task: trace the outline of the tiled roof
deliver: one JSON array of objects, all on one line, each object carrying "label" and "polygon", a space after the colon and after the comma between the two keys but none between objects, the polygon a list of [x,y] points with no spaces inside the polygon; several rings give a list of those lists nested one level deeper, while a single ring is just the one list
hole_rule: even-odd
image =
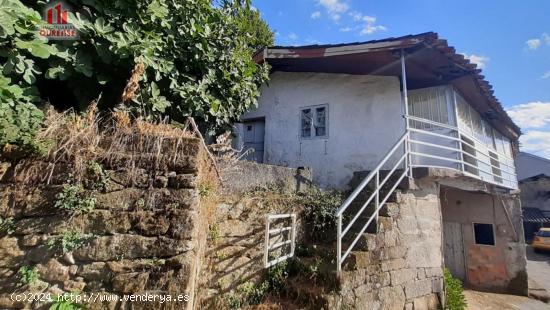
[{"label": "tiled roof", "polygon": [[540,223],[550,223],[550,217],[546,217],[540,209],[534,208],[523,208],[523,221],[525,222]]}]

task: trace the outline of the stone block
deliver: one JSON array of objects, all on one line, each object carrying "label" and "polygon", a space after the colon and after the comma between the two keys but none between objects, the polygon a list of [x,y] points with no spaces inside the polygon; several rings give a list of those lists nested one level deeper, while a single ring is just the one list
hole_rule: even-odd
[{"label": "stone block", "polygon": [[398,259],[389,259],[391,260],[384,261],[381,263],[381,267],[382,271],[388,271],[400,269],[404,268],[406,266],[406,262],[405,259],[401,258],[396,258]]},{"label": "stone block", "polygon": [[36,264],[36,268],[39,275],[40,279],[44,280],[48,282],[63,282],[69,280],[70,276],[69,271],[69,267],[62,264],[56,259],[50,259],[44,264]]},{"label": "stone block", "polygon": [[168,181],[168,186],[171,188],[179,189],[186,188],[193,188],[197,187],[197,179],[196,175],[192,174],[180,174],[178,175],[173,175],[169,176]]},{"label": "stone block", "polygon": [[390,271],[391,279],[391,285],[394,286],[404,284],[409,282],[413,282],[417,275],[417,273],[416,269],[400,269],[398,270]]},{"label": "stone block", "polygon": [[418,297],[430,294],[432,293],[432,280],[430,279],[423,279],[425,280],[421,280],[413,282],[407,283],[405,286],[405,293],[407,300],[411,300]]},{"label": "stone block", "polygon": [[388,309],[403,310],[406,301],[405,298],[405,294],[402,286],[391,286],[389,287],[385,287],[380,289],[378,293],[379,299],[382,304],[382,309]]},{"label": "stone block", "polygon": [[85,262],[92,261],[109,261],[120,260],[121,258],[132,259],[154,257],[160,258],[177,255],[188,251],[194,248],[194,243],[190,241],[183,241],[161,237],[145,237],[136,235],[132,235],[122,234],[124,235],[105,236],[99,237],[90,242],[89,244],[74,251],[74,259]]},{"label": "stone block", "polygon": [[4,237],[0,239],[0,267],[16,268],[23,264],[23,260],[25,253],[19,246],[18,239],[13,237]]}]

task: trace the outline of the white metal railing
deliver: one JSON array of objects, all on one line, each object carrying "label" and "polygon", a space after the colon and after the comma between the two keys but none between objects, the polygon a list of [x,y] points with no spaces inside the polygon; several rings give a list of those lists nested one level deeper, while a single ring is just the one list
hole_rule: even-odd
[{"label": "white metal railing", "polygon": [[[379,212],[386,203],[399,184],[410,172],[409,168],[408,143],[409,132],[406,132],[390,150],[380,162],[363,180],[344,202],[340,208],[336,211],[337,225],[337,270],[340,271],[342,266],[343,261],[347,258],[358,241],[369,225],[375,220],[377,226]],[[372,182],[370,181],[374,181],[373,193],[367,198],[365,202],[349,222],[343,228],[343,223],[344,213],[361,192]],[[374,211],[365,224],[355,236],[351,238],[351,243],[345,250],[341,247],[343,239],[353,226],[357,220],[366,209],[374,201]],[[395,171],[402,166],[403,172],[397,179],[383,198],[380,197],[380,191],[388,182]],[[383,180],[380,180],[380,173],[383,167],[388,166],[390,159],[396,156],[400,156]]]},{"label": "white metal railing", "polygon": [[[510,189],[517,189],[518,185],[514,162],[513,158],[507,155],[488,148],[485,144],[469,134],[454,126],[412,116],[405,116],[407,120],[407,130],[388,152],[380,162],[362,181],[344,202],[336,212],[337,228],[337,270],[341,271],[342,265],[360,239],[362,235],[374,220],[377,226],[380,211],[401,182],[407,176],[412,177],[412,168],[417,167],[433,167],[458,170],[468,176],[493,184]],[[347,248],[343,248],[343,240],[363,213],[372,202],[374,206],[374,211],[358,232],[350,238],[351,242]],[[344,216],[345,213],[358,196],[368,185],[374,183],[373,191],[366,199],[357,212],[349,216]],[[395,180],[393,184],[386,185],[393,174],[400,168],[404,170]],[[382,168],[389,170],[388,174],[380,181]],[[385,196],[381,198],[381,190],[384,186],[391,188],[384,192]],[[349,222],[344,224],[344,218],[350,218]],[[414,126],[422,123],[430,126]],[[393,165],[389,162],[394,159]]]},{"label": "white metal railing", "polygon": [[[432,129],[421,129],[410,126],[409,143],[410,147],[411,167],[432,167],[437,165],[433,162],[442,163],[437,166],[460,171],[466,175],[483,181],[510,189],[518,189],[517,176],[513,159],[507,155],[491,149],[473,136],[457,127],[451,125],[439,123],[417,117],[407,116],[409,121],[415,124],[421,123],[430,125]],[[446,131],[443,135],[438,131]]]},{"label": "white metal railing", "polygon": [[[266,216],[265,242],[264,243],[264,268],[268,268],[294,256],[296,235],[296,214],[292,213],[293,214],[272,214]],[[270,258],[270,252],[283,247],[283,252],[286,245],[288,249],[288,245],[290,245],[288,253],[275,258]],[[272,222],[277,220],[286,221],[287,226],[276,228],[271,228]],[[275,239],[276,243],[271,243],[272,239]]]}]

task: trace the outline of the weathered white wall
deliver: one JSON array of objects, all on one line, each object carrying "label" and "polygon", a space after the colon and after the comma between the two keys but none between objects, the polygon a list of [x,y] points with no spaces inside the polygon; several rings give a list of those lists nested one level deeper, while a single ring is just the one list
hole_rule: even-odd
[{"label": "weathered white wall", "polygon": [[[373,169],[404,132],[405,126],[403,117],[404,109],[401,99],[400,84],[397,77],[366,76],[338,74],[274,72],[268,85],[263,86],[258,108],[244,115],[242,119],[265,117],[265,140],[264,163],[294,167],[307,166],[312,167],[314,181],[325,187],[345,187],[354,171]],[[328,104],[328,139],[300,140],[300,108],[319,104]]]},{"label": "weathered white wall", "polygon": [[545,158],[540,157],[529,153],[520,152],[516,158],[516,165],[518,177],[518,180],[522,180],[530,177],[538,175],[543,174],[550,176],[550,160]]}]

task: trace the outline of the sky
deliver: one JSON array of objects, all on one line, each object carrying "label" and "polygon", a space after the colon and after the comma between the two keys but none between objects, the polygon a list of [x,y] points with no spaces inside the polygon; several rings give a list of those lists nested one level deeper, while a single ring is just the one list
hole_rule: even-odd
[{"label": "sky", "polygon": [[277,45],[302,45],[359,42],[433,31],[473,62],[478,64],[486,78],[493,86],[496,96],[517,124],[522,128],[523,134],[520,140],[522,150],[550,159],[550,0],[515,1],[511,0],[465,0],[461,1],[407,0],[253,0],[253,6],[260,10],[263,17],[274,31]]}]

